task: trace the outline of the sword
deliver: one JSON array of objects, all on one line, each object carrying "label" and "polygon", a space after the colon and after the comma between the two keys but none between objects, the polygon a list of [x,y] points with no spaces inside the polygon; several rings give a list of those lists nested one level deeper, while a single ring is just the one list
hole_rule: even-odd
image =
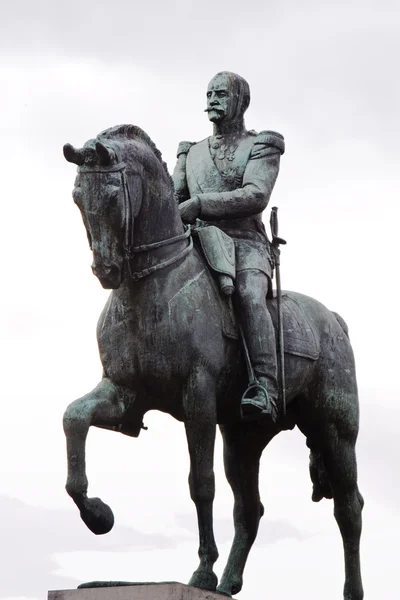
[{"label": "sword", "polygon": [[277,207],[273,207],[271,210],[270,223],[272,238],[272,251],[275,264],[277,299],[277,326],[278,342],[277,346],[278,350],[278,375],[280,383],[280,389],[282,408],[282,414],[284,418],[286,414],[285,375],[284,354],[283,319],[282,318],[282,297],[280,271],[280,245],[285,245],[286,241],[278,236],[278,226]]}]

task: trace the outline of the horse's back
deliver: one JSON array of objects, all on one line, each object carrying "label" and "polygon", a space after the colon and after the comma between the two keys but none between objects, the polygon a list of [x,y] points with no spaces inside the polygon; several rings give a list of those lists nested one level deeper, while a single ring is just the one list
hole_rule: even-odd
[{"label": "horse's back", "polygon": [[[304,357],[315,361],[326,352],[327,347],[331,345],[331,340],[337,338],[342,341],[344,333],[347,339],[343,341],[347,351],[350,347],[348,336],[348,329],[344,319],[327,308],[324,304],[309,296],[294,291],[282,291],[282,310],[285,353]],[[268,300],[267,303],[276,331],[278,326],[277,301],[275,294],[273,299]]]}]

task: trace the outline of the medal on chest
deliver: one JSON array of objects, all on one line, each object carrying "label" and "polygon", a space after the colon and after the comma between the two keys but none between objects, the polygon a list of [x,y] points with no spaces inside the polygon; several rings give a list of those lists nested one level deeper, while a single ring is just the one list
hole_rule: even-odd
[{"label": "medal on chest", "polygon": [[233,161],[235,157],[235,153],[238,147],[238,144],[228,144],[224,142],[222,136],[218,135],[211,141],[210,147],[213,158],[219,161],[226,160]]},{"label": "medal on chest", "polygon": [[214,163],[226,184],[229,189],[235,189],[241,185],[243,173],[242,165],[238,161],[238,156],[237,152],[238,148],[238,143],[230,143],[225,141],[222,135],[218,135],[212,138],[211,138],[209,143],[210,153]]}]

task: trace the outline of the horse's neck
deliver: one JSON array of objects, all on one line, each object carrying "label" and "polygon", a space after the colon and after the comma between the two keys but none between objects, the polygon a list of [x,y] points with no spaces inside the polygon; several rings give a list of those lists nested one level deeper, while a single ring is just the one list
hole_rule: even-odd
[{"label": "horse's neck", "polygon": [[163,179],[150,179],[144,186],[145,192],[142,200],[142,204],[134,226],[135,245],[141,245],[150,244],[163,239],[167,239],[181,234],[184,230],[179,211],[172,189]]},{"label": "horse's neck", "polygon": [[[134,247],[146,246],[157,242],[174,238],[184,233],[184,228],[173,192],[168,185],[163,182],[155,186],[150,181],[148,185],[144,186],[146,190],[139,213],[134,222]],[[179,242],[152,250],[139,253],[135,257],[135,269],[147,268],[180,252],[188,244],[187,239]]]}]

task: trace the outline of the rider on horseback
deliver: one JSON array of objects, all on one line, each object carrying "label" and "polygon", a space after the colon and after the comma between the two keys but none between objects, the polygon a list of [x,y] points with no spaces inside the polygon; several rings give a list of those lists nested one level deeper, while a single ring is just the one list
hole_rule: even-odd
[{"label": "rider on horseback", "polygon": [[273,264],[270,247],[262,220],[262,213],[267,205],[279,171],[280,156],[284,151],[284,137],[278,133],[270,131],[257,132],[245,130],[244,114],[250,103],[250,91],[248,83],[241,77],[229,72],[217,73],[208,86],[206,111],[214,126],[213,135],[198,143],[180,142],[178,150],[178,159],[173,176],[176,194],[179,202],[182,220],[186,223],[193,223],[200,218],[204,225],[216,225],[233,239],[235,244],[237,272],[236,277],[236,300],[244,335],[257,380],[267,393],[258,392],[253,398],[242,399],[242,409],[244,416],[268,416],[275,421],[278,393],[276,348],[274,328],[266,303],[266,297],[271,288]]}]

